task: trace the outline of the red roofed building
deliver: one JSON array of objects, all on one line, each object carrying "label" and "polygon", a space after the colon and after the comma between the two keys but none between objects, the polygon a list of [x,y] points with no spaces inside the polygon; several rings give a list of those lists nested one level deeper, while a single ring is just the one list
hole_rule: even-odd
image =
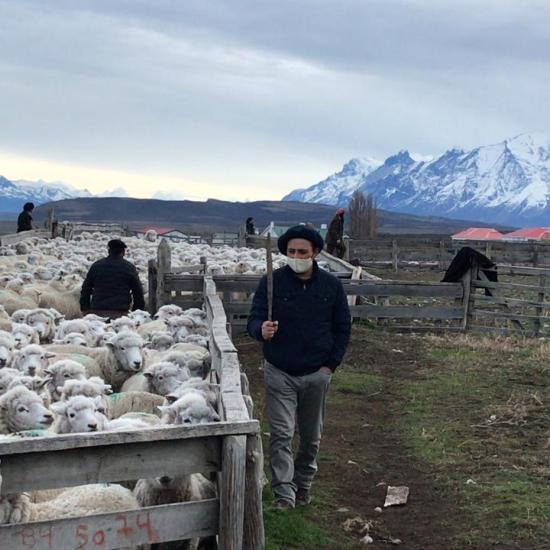
[{"label": "red roofed building", "polygon": [[508,241],[520,242],[533,241],[550,241],[550,228],[542,227],[536,228],[526,228],[520,229],[510,233],[508,233],[503,236],[503,240]]},{"label": "red roofed building", "polygon": [[473,240],[478,241],[489,240],[493,241],[497,240],[501,240],[503,238],[503,234],[493,228],[476,228],[472,227],[464,230],[451,236],[451,239],[460,241],[465,240]]}]

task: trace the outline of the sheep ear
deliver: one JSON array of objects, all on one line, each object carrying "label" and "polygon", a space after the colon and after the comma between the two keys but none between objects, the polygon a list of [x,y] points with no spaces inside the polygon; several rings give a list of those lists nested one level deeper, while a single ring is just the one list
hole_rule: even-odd
[{"label": "sheep ear", "polygon": [[219,422],[221,420],[220,417],[217,412],[213,411],[211,413],[211,417],[214,422]]},{"label": "sheep ear", "polygon": [[113,393],[112,387],[110,384],[106,384],[103,386],[103,390],[106,395],[109,395]]},{"label": "sheep ear", "polygon": [[165,397],[166,401],[171,404],[178,400],[178,396],[173,394],[167,394]]},{"label": "sheep ear", "polygon": [[38,388],[38,389],[42,389],[51,379],[46,377],[45,378],[39,379]]},{"label": "sheep ear", "polygon": [[51,370],[47,369],[43,369],[43,373],[49,376],[53,376],[53,374]]},{"label": "sheep ear", "polygon": [[109,340],[105,342],[105,346],[109,348],[113,349],[115,348],[115,344],[110,340]]},{"label": "sheep ear", "polygon": [[55,357],[56,355],[56,353],[50,352],[46,352],[45,355],[45,357],[49,359]]},{"label": "sheep ear", "polygon": [[153,378],[153,373],[146,371],[142,373],[146,378],[151,379]]},{"label": "sheep ear", "polygon": [[55,413],[59,415],[63,415],[66,411],[67,406],[65,402],[55,402],[50,405],[50,409]]}]

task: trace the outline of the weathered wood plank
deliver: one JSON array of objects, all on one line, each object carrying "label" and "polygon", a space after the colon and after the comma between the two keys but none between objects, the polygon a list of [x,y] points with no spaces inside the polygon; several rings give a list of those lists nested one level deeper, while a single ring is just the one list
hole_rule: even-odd
[{"label": "weathered wood plank", "polygon": [[33,490],[63,487],[92,483],[112,482],[155,477],[162,475],[182,475],[199,472],[213,472],[221,469],[220,457],[222,438],[211,437],[207,438],[139,443],[89,448],[84,452],[81,448],[7,455],[1,457],[3,483],[1,489],[2,494],[16,493]]},{"label": "weathered wood plank", "polygon": [[363,318],[370,317],[389,319],[393,318],[404,319],[463,319],[463,310],[459,307],[413,306],[389,306],[367,305],[360,306],[352,306],[350,310],[353,317],[359,317]]},{"label": "weathered wood plank", "polygon": [[83,448],[147,442],[187,439],[197,439],[205,437],[248,434],[255,433],[259,428],[256,421],[237,421],[233,422],[218,422],[189,426],[158,426],[153,428],[111,432],[98,432],[82,434],[69,434],[46,437],[26,438],[0,442],[0,457],[13,454],[47,451],[55,451],[64,449]]},{"label": "weathered wood plank", "polygon": [[262,508],[262,480],[264,464],[262,442],[261,437],[258,435],[247,438],[246,455],[246,473],[245,482],[246,486],[245,503],[244,528],[243,539],[245,549],[256,550],[263,550],[265,547],[265,535]]},{"label": "weathered wood plank", "polygon": [[511,312],[505,313],[501,311],[497,311],[476,309],[473,315],[477,318],[493,318],[505,320],[517,320],[536,321],[538,320],[550,322],[550,317],[547,318],[543,317],[542,318],[535,314],[535,315],[518,314]]},{"label": "weathered wood plank", "polygon": [[517,306],[526,306],[539,307],[545,309],[550,309],[550,302],[545,301],[531,300],[504,297],[502,296],[488,296],[480,295],[476,297],[476,301],[479,302],[490,303],[498,305]]},{"label": "weathered wood plank", "polygon": [[487,281],[472,281],[472,286],[476,288],[484,288],[498,290],[502,290],[507,289],[512,290],[531,291],[539,293],[540,292],[544,292],[545,288],[538,285],[528,285],[516,283],[498,282],[498,283]]},{"label": "weathered wood plank", "polygon": [[126,511],[49,521],[35,522],[25,524],[0,526],[0,548],[10,550],[89,550],[99,548],[116,548],[174,540],[183,540],[196,537],[203,537],[217,534],[219,517],[219,499],[209,499],[201,501],[171,504]]},{"label": "weathered wood plank", "polygon": [[49,232],[45,230],[31,230],[18,233],[10,234],[0,235],[0,246],[6,246],[16,244],[26,239],[35,237],[44,238],[50,238],[51,236]]}]

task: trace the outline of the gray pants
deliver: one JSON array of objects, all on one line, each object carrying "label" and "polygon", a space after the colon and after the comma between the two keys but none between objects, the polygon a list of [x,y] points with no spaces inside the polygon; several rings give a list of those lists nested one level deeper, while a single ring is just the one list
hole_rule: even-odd
[{"label": "gray pants", "polygon": [[[296,489],[310,489],[317,467],[317,457],[322,433],[326,393],[331,379],[330,374],[319,371],[303,376],[292,376],[278,369],[266,361],[264,371],[266,390],[266,399],[267,417],[270,427],[270,454],[273,492],[276,499],[284,500],[294,505]],[[292,442],[295,431],[296,420],[300,439],[298,453],[294,459],[292,448]]]}]

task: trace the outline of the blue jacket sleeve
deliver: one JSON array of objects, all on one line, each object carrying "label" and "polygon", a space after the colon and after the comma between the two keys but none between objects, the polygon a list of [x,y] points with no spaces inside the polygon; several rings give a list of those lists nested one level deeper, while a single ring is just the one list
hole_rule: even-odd
[{"label": "blue jacket sleeve", "polygon": [[267,311],[267,277],[264,275],[260,281],[254,295],[251,308],[248,319],[247,326],[248,334],[255,339],[262,342],[264,341],[261,334],[261,327],[264,321],[266,321],[268,316]]},{"label": "blue jacket sleeve", "polygon": [[345,352],[349,342],[351,331],[351,316],[345,292],[341,283],[338,280],[338,289],[334,307],[332,322],[332,329],[334,337],[334,343],[330,358],[327,365],[330,368],[334,371],[338,365],[342,362]]}]

